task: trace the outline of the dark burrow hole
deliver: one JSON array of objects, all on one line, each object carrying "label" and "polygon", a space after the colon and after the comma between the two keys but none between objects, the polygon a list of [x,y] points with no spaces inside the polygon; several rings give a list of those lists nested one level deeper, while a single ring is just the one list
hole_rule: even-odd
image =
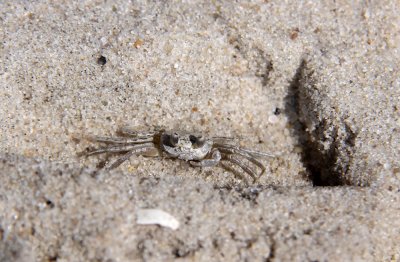
[{"label": "dark burrow hole", "polygon": [[[305,77],[306,61],[303,59],[290,84],[287,96],[285,98],[285,107],[284,111],[288,117],[290,123],[292,127],[292,135],[297,138],[299,145],[302,149],[301,159],[307,171],[306,174],[312,182],[314,186],[342,186],[346,184],[342,177],[343,169],[335,165],[338,158],[338,152],[334,145],[328,150],[324,152],[319,149],[317,141],[318,141],[319,137],[314,137],[319,132],[308,132],[305,125],[301,120],[308,116],[300,116],[303,106],[312,104],[311,98],[304,89],[302,82],[303,77]],[[327,128],[322,122],[319,127],[321,132]]]}]

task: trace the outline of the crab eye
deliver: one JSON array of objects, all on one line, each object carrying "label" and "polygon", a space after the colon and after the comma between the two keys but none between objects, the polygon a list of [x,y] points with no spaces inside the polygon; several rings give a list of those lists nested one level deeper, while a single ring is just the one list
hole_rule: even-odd
[{"label": "crab eye", "polygon": [[173,146],[174,146],[178,143],[179,139],[179,137],[177,133],[173,133],[170,137],[170,141]]},{"label": "crab eye", "polygon": [[189,139],[192,144],[194,144],[198,142],[198,138],[196,136],[192,135],[191,136],[190,134]]}]

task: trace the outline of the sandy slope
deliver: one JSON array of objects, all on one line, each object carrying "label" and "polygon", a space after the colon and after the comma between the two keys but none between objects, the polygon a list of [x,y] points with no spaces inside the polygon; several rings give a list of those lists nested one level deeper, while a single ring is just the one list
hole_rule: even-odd
[{"label": "sandy slope", "polygon": [[[291,4],[280,1],[207,2],[191,1],[182,3],[87,1],[71,4],[60,1],[39,1],[33,4],[3,0],[0,5],[0,260],[50,260],[71,261],[104,260],[114,261],[186,259],[204,260],[297,260],[301,261],[372,260],[400,260],[399,237],[400,144],[399,7],[396,1],[334,2],[297,1]],[[199,131],[212,135],[241,136],[243,146],[277,154],[277,158],[262,160],[268,170],[257,184],[248,187],[245,182],[220,167],[202,170],[183,162],[166,159],[133,158],[113,172],[98,171],[96,167],[105,157],[77,158],[76,153],[90,146],[88,142],[77,138],[85,134],[112,135],[122,124],[144,129],[154,126]],[[174,215],[182,224],[176,232],[156,226],[142,226],[135,224],[137,208],[160,208]]]}]

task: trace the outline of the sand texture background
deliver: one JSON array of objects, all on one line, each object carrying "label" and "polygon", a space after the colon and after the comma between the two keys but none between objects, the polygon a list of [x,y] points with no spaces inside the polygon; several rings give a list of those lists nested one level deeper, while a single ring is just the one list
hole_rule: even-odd
[{"label": "sand texture background", "polygon": [[[400,30],[399,1],[81,1],[72,3],[64,1],[0,1],[0,261],[224,261],[400,261],[400,255]],[[107,171],[98,168],[116,156],[77,157],[77,153],[94,145],[81,138],[86,134],[112,136],[120,125],[145,130],[156,126],[201,132],[213,136],[219,135],[241,137],[241,145],[278,155],[274,158],[262,160],[268,170],[254,185],[220,167],[200,169],[173,159],[133,157],[115,170]],[[136,224],[137,211],[142,208],[158,208],[170,213],[181,223],[176,231],[155,225],[145,226]]]}]

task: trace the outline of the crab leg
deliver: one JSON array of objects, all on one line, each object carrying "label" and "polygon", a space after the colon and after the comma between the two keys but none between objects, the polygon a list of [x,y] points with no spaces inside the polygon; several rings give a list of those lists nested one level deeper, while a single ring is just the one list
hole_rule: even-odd
[{"label": "crab leg", "polygon": [[145,155],[145,153],[152,151],[159,151],[153,146],[148,146],[144,147],[138,147],[129,151],[121,157],[119,158],[108,167],[105,169],[109,170],[113,169],[119,166],[124,162],[129,159],[132,155]]},{"label": "crab leg", "polygon": [[212,140],[215,141],[231,141],[229,142],[236,141],[240,141],[240,138],[236,137],[228,137],[222,136],[218,136],[216,137],[212,137]]},{"label": "crab leg", "polygon": [[265,166],[259,161],[253,157],[248,155],[249,154],[243,153],[239,150],[237,150],[230,148],[220,148],[218,149],[222,152],[220,153],[232,154],[236,154],[241,156],[245,158],[257,166],[261,169],[261,172],[259,176],[258,177],[262,176],[266,170]]},{"label": "crab leg", "polygon": [[249,154],[255,157],[270,157],[272,158],[277,156],[269,153],[263,152],[252,150],[241,148],[239,148],[240,150]]},{"label": "crab leg", "polygon": [[135,138],[146,139],[153,139],[154,135],[158,132],[161,131],[161,128],[155,128],[155,130],[153,131],[139,132],[132,129],[128,127],[122,127],[117,130],[117,133],[121,134],[122,136],[126,136]]},{"label": "crab leg", "polygon": [[232,163],[237,165],[252,177],[254,182],[257,180],[257,174],[249,167],[244,163],[241,161],[237,159],[235,159],[233,154],[227,154],[229,155],[224,155],[224,157],[223,159],[228,161]]},{"label": "crab leg", "polygon": [[247,180],[243,173],[244,172],[239,172],[232,167],[226,163],[224,163],[221,161],[220,163],[222,167],[232,173],[236,176],[239,177],[239,178],[247,183]]},{"label": "crab leg", "polygon": [[87,139],[90,141],[94,142],[98,142],[110,144],[138,144],[152,142],[153,140],[153,138],[152,137],[148,138],[130,138],[132,139],[121,137],[111,137],[93,136],[87,136]]},{"label": "crab leg", "polygon": [[154,147],[154,144],[152,143],[143,143],[145,144],[128,145],[124,145],[112,146],[95,149],[86,153],[83,154],[87,156],[88,156],[96,154],[107,153],[117,153],[126,152],[142,148]]},{"label": "crab leg", "polygon": [[257,157],[274,157],[276,156],[268,153],[267,153],[251,150],[242,148],[238,146],[229,145],[229,144],[216,143],[215,142],[214,147],[218,148],[229,149],[237,150],[235,151],[238,152],[246,153],[250,156]]}]

